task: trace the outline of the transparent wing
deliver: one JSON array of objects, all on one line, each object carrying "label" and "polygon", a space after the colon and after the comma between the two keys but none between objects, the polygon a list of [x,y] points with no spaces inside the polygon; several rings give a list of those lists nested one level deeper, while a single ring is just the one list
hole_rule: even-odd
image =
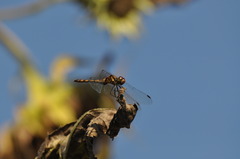
[{"label": "transparent wing", "polygon": [[[102,91],[103,85],[101,83],[91,82],[90,85],[93,89],[99,93],[103,92]],[[97,79],[94,77],[89,78],[92,80],[93,80]]]},{"label": "transparent wing", "polygon": [[102,79],[108,77],[108,76],[112,75],[112,74],[104,70],[102,70],[98,77],[98,78]]},{"label": "transparent wing", "polygon": [[127,104],[138,104],[136,105],[140,106],[140,103],[131,97],[131,95],[129,95],[129,94],[125,92],[124,95],[125,98],[127,102]]},{"label": "transparent wing", "polygon": [[[104,85],[100,83],[95,82],[91,82],[93,83],[90,83],[91,87],[99,93],[105,93],[110,94],[110,93],[112,89],[113,85],[110,84]],[[111,74],[104,70],[103,69],[99,75],[95,77],[92,77],[89,79],[94,80],[101,80],[111,75]]]},{"label": "transparent wing", "polygon": [[105,94],[114,96],[114,92],[116,89],[116,87],[114,85],[110,84],[105,84],[107,85],[103,85],[102,93],[106,93]]},{"label": "transparent wing", "polygon": [[[127,83],[126,83],[122,86],[126,88],[126,90],[124,94],[126,99],[127,99],[128,102],[134,102],[139,105],[146,104],[152,104],[152,100],[150,96],[146,94],[139,90]],[[134,103],[130,103],[128,104],[132,104]]]}]

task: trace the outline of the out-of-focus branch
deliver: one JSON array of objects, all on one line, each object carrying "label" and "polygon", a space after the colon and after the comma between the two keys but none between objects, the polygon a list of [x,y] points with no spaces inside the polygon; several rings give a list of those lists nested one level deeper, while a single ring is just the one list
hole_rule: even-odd
[{"label": "out-of-focus branch", "polygon": [[[20,68],[26,83],[29,92],[37,92],[38,88],[39,87],[43,87],[45,78],[44,80],[42,76],[41,76],[36,68],[29,58],[29,55],[31,55],[28,49],[20,39],[9,29],[4,24],[0,22],[0,43],[4,44],[3,45],[16,60],[20,65]],[[30,95],[30,96],[34,94],[35,93],[31,94]]]},{"label": "out-of-focus branch", "polygon": [[14,56],[14,58],[16,58],[19,63],[20,61],[20,65],[24,66],[23,67],[27,65],[31,65],[31,63],[29,59],[28,58],[29,50],[27,48],[16,35],[1,22],[0,23],[0,41],[6,49],[8,49],[10,54]]},{"label": "out-of-focus branch", "polygon": [[0,20],[6,20],[15,19],[24,16],[31,15],[35,13],[37,13],[50,6],[57,3],[70,1],[72,0],[37,0],[35,1],[30,3],[24,4],[18,6],[6,8],[0,8]]}]

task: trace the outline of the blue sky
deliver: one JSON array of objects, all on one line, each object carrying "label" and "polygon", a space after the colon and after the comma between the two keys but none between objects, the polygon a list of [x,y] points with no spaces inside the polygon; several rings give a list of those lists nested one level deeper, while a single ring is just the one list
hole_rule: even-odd
[{"label": "blue sky", "polygon": [[[94,23],[83,24],[79,21],[85,15],[79,8],[70,4],[61,4],[50,8],[39,14],[21,19],[6,22],[7,26],[13,30],[26,44],[33,53],[32,58],[43,73],[47,75],[50,64],[59,53],[66,53],[98,59],[108,50],[112,50],[117,53],[118,61],[111,71],[121,70],[123,61],[128,61],[128,71],[125,76],[128,81],[137,88],[151,95],[153,102],[152,106],[143,105],[137,115],[130,130],[122,130],[118,137],[114,140],[113,153],[113,159],[129,158],[192,159],[240,159],[240,125],[240,81],[240,19],[239,0],[199,0],[180,7],[164,7],[156,11],[151,16],[144,16],[144,32],[139,40],[133,41],[122,40],[114,43],[107,36],[105,32],[97,28]],[[10,91],[9,81],[18,76],[18,66],[15,61],[0,45],[1,80],[0,87],[1,114],[0,123],[10,121],[16,104],[22,100]],[[0,2],[0,6],[11,5],[4,2]]]}]

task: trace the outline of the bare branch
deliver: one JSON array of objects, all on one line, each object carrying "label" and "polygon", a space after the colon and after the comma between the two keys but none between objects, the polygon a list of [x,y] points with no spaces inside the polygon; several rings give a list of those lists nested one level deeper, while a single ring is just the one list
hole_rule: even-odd
[{"label": "bare branch", "polygon": [[37,13],[50,6],[58,3],[63,2],[72,1],[70,0],[37,0],[35,1],[30,3],[24,4],[18,6],[6,8],[1,8],[0,11],[0,20],[7,20],[14,19],[29,15],[36,13]]},{"label": "bare branch", "polygon": [[[4,24],[0,22],[0,42],[2,42],[3,46],[9,50],[9,53],[11,53],[23,67],[23,65],[29,65],[30,63],[30,59],[29,61],[28,57],[30,54],[28,49],[20,39],[9,29]],[[1,12],[0,14],[1,16]]]}]

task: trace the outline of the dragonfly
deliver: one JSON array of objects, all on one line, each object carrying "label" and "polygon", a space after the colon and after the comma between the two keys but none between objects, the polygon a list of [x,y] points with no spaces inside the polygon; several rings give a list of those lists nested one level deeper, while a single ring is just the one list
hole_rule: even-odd
[{"label": "dragonfly", "polygon": [[91,87],[96,91],[99,93],[107,93],[115,97],[117,97],[119,94],[120,89],[124,88],[124,92],[123,94],[126,99],[128,103],[133,104],[135,104],[134,103],[138,105],[143,104],[151,104],[152,102],[152,100],[150,96],[139,90],[134,87],[126,82],[125,78],[121,76],[116,76],[104,70],[103,69],[99,75],[95,77],[91,77],[90,79],[78,79],[74,80],[74,82],[81,83],[90,83]]}]

